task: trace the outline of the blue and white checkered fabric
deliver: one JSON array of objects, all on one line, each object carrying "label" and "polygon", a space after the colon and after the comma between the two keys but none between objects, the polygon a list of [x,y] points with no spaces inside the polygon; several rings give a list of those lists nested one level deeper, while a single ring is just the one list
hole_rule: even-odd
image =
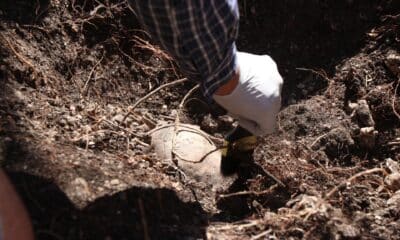
[{"label": "blue and white checkered fabric", "polygon": [[182,71],[189,79],[201,82],[202,89],[205,96],[211,100],[213,93],[222,85],[232,78],[236,67],[236,49],[235,42],[238,32],[239,16],[237,0],[210,0],[206,1],[200,0],[131,0],[130,2],[139,20],[155,41],[173,57],[180,67]]}]

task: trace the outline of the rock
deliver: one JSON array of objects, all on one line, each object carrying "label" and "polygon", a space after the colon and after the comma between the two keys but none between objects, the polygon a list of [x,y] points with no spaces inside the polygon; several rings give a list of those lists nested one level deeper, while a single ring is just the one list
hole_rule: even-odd
[{"label": "rock", "polygon": [[348,106],[350,110],[354,111],[355,110],[359,107],[358,103],[355,103],[349,102]]},{"label": "rock", "polygon": [[120,180],[118,179],[112,179],[110,182],[110,184],[115,186],[120,184]]},{"label": "rock", "polygon": [[85,201],[88,199],[90,199],[91,195],[92,195],[88,184],[86,180],[83,178],[77,177],[79,178],[76,178],[67,186],[65,191],[67,195],[68,196],[73,199],[75,199],[78,201]]},{"label": "rock", "polygon": [[375,130],[374,127],[364,127],[360,129],[359,142],[360,146],[362,147],[370,150],[374,148],[376,143],[376,137],[378,133],[379,132]]},{"label": "rock", "polygon": [[72,115],[75,115],[76,113],[76,107],[74,105],[70,105],[69,108],[70,111]]},{"label": "rock", "polygon": [[400,173],[396,172],[397,173],[393,173],[387,176],[384,181],[388,188],[394,191],[396,191],[400,189]]},{"label": "rock", "polygon": [[385,159],[386,162],[385,163],[388,168],[391,172],[392,173],[398,173],[400,172],[400,168],[399,163],[390,158]]}]

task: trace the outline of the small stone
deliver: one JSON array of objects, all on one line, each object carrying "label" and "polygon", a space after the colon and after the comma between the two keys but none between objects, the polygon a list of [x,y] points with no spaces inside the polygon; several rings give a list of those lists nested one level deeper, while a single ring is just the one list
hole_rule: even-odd
[{"label": "small stone", "polygon": [[79,178],[75,178],[67,187],[66,190],[66,194],[71,198],[77,198],[82,201],[87,199],[90,198],[91,194],[89,186],[86,180],[83,178],[77,177]]},{"label": "small stone", "polygon": [[120,180],[118,179],[112,179],[110,182],[110,184],[116,186],[114,185],[119,185],[120,184]]},{"label": "small stone", "polygon": [[70,105],[69,109],[70,109],[71,112],[74,116],[76,113],[76,107],[74,105]]},{"label": "small stone", "polygon": [[394,191],[396,191],[400,189],[400,173],[392,173],[386,177],[384,181],[388,188]]},{"label": "small stone", "polygon": [[355,103],[351,103],[351,101],[348,105],[349,109],[352,110],[356,110],[359,106],[359,104]]},{"label": "small stone", "polygon": [[390,158],[386,158],[388,159],[385,159],[385,163],[387,167],[388,167],[392,174],[393,173],[399,173],[400,171],[400,167],[399,163]]}]

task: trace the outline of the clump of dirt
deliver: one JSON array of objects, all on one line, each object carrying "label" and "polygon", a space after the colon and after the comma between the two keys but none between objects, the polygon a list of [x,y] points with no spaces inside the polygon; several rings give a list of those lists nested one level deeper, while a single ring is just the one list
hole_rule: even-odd
[{"label": "clump of dirt", "polygon": [[254,154],[254,163],[242,166],[238,178],[226,192],[218,192],[216,199],[210,199],[210,188],[202,184],[185,181],[184,173],[173,164],[158,159],[151,148],[148,132],[159,123],[174,124],[178,116],[181,122],[200,125],[212,138],[218,139],[236,123],[214,106],[207,105],[199,92],[187,97],[185,110],[180,108],[184,96],[196,84],[183,80],[153,94],[139,105],[131,107],[154,89],[182,78],[171,58],[150,40],[139,27],[131,8],[126,1],[26,1],[20,0],[13,4],[8,1],[0,3],[0,76],[3,86],[0,96],[0,163],[8,172],[28,207],[38,239],[103,239],[160,238],[259,239],[267,236],[282,239],[392,239],[398,237],[399,181],[397,167],[400,157],[400,103],[399,99],[400,55],[400,30],[399,3],[394,1],[311,1],[275,1],[269,2],[241,1],[241,32],[238,42],[239,50],[270,54],[276,60],[285,79],[283,111],[279,114],[279,132],[261,140]]}]

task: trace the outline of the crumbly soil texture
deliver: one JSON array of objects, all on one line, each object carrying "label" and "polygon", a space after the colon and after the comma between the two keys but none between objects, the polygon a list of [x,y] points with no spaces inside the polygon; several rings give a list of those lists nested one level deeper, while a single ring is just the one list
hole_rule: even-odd
[{"label": "crumbly soil texture", "polygon": [[161,89],[133,108],[145,95],[163,85],[183,78],[173,60],[155,44],[139,26],[132,9],[126,1],[112,0],[39,0],[35,1],[5,0],[0,2],[0,163],[15,185],[29,212],[37,239],[109,239],[400,239],[400,30],[400,2],[391,0],[349,0],[327,1],[323,0],[239,1],[241,15],[240,32],[237,44],[241,51],[270,55],[275,59],[284,78],[283,105],[278,121],[278,132],[260,140],[252,159],[246,159],[234,183],[226,190],[211,194],[209,186],[188,180],[178,167],[155,156],[148,133],[161,123],[174,124],[178,116],[181,123],[198,125],[213,139],[221,139],[236,123],[217,106],[208,103],[197,90],[185,98],[196,83],[185,81]]}]

